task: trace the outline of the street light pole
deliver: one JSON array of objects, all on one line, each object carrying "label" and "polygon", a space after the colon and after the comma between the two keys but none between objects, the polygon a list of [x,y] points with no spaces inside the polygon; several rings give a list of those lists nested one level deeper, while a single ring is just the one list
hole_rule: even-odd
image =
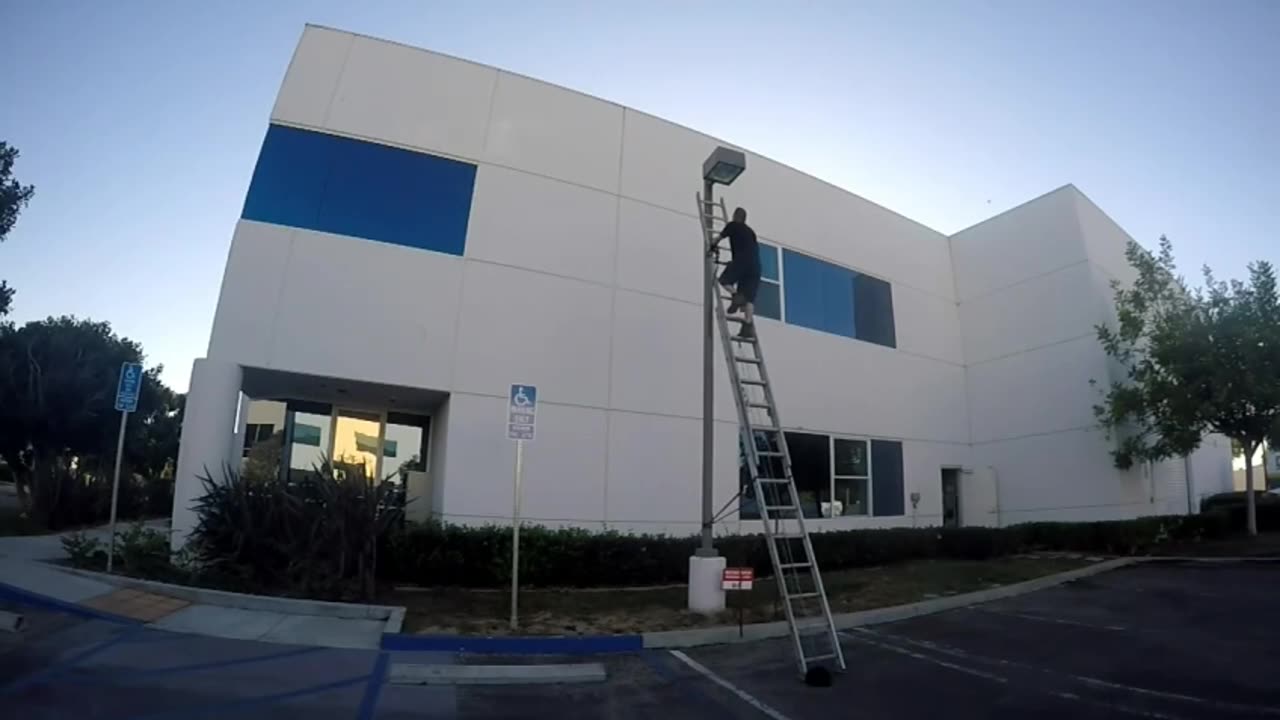
[{"label": "street light pole", "polygon": [[[714,382],[713,349],[715,286],[715,268],[710,245],[704,246],[704,288],[702,373],[703,395],[702,454],[701,476],[702,482],[702,518],[701,543],[695,554],[700,557],[714,557],[718,554],[713,545],[713,484],[714,438]],[[713,183],[709,178],[704,180],[703,206],[702,210],[706,237],[711,238],[714,231],[713,216]]]},{"label": "street light pole", "polygon": [[702,380],[703,386],[702,450],[701,477],[702,483],[701,542],[689,561],[688,608],[696,612],[715,613],[724,610],[726,600],[721,580],[727,562],[714,548],[713,528],[714,520],[714,346],[717,269],[710,251],[715,238],[713,189],[715,184],[730,185],[745,169],[745,155],[740,151],[721,146],[715,148],[703,164],[703,190],[700,211],[704,234],[703,255],[704,271]]}]

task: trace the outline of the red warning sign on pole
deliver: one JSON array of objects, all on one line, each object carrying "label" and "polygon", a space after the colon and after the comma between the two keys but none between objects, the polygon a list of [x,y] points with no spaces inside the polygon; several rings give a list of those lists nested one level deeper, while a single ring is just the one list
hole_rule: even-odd
[{"label": "red warning sign on pole", "polygon": [[754,569],[750,567],[733,567],[724,569],[722,579],[722,589],[727,591],[732,590],[750,590],[753,588],[754,576]]}]

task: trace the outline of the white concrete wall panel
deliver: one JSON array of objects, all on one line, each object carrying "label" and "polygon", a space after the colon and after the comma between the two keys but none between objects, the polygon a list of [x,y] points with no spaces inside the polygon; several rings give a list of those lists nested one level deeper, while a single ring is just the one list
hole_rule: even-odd
[{"label": "white concrete wall panel", "polygon": [[700,522],[701,474],[701,421],[694,418],[681,418],[616,411],[610,414],[608,486],[606,516],[611,525],[616,524],[647,526],[651,532],[660,527],[683,526],[688,530]]},{"label": "white concrete wall panel", "polygon": [[964,340],[964,356],[967,363],[974,364],[1043,347],[1059,342],[1095,335],[1094,326],[1103,321],[1102,303],[1097,300],[1096,272],[1088,262],[1082,262],[961,304],[959,311]]},{"label": "white concrete wall panel", "polygon": [[576,92],[508,73],[500,73],[495,89],[484,158],[490,162],[568,181],[617,194],[618,190],[623,127],[623,108]]},{"label": "white concrete wall panel", "polygon": [[546,401],[605,408],[608,401],[612,290],[602,286],[494,264],[470,261],[466,265],[458,327],[454,390],[505,396],[512,381],[536,384]]},{"label": "white concrete wall panel", "polygon": [[1087,259],[1084,243],[1080,236],[1074,189],[1062,188],[951,236],[950,241],[958,298],[962,303],[1022,281],[1060,269]]},{"label": "white concrete wall panel", "polygon": [[1106,272],[1109,276],[1124,282],[1132,282],[1136,277],[1136,272],[1129,264],[1125,256],[1127,245],[1132,238],[1097,206],[1077,189],[1069,188],[1075,204],[1077,215],[1077,220],[1090,261]]},{"label": "white concrete wall panel", "polygon": [[[683,302],[620,290],[615,296],[612,327],[612,361],[610,406],[616,409],[696,418],[701,416],[702,400],[702,319],[699,307]],[[728,375],[721,364],[715,370]]]},{"label": "white concrete wall panel", "polygon": [[[537,438],[525,446],[522,515],[528,523],[554,526],[603,524],[606,439],[605,411],[539,402]],[[505,438],[506,399],[458,393],[451,396],[449,414],[448,465],[449,479],[445,482],[443,516],[446,521],[470,524],[509,524],[513,506],[516,443]]]},{"label": "white concrete wall panel", "polygon": [[625,115],[620,191],[623,196],[688,215],[696,227],[696,194],[702,190],[701,163],[718,144],[713,138],[641,112],[627,109]]},{"label": "white concrete wall panel", "polygon": [[[617,261],[617,286],[701,305],[703,293],[702,257],[703,237],[696,217],[623,198],[619,204]],[[690,195],[690,209],[694,203]]]},{"label": "white concrete wall panel", "polygon": [[266,367],[269,363],[277,309],[290,255],[293,230],[287,227],[242,220],[237,225],[232,241],[212,329],[208,353],[209,358],[230,360],[245,365]]},{"label": "white concrete wall panel", "polygon": [[316,127],[323,127],[355,37],[351,34],[318,27],[308,26],[305,30],[288,69],[271,115],[273,121]]},{"label": "white concrete wall panel", "polygon": [[478,170],[467,236],[466,257],[543,271],[608,285],[613,284],[617,233],[618,198],[614,195],[522,172],[490,165],[481,165]]},{"label": "white concrete wall panel", "polygon": [[472,159],[479,157],[484,147],[485,129],[497,73],[494,69],[404,46],[363,37],[355,37],[325,124],[330,130]]},{"label": "white concrete wall panel", "polygon": [[1200,448],[1192,454],[1191,483],[1197,512],[1200,502],[1204,497],[1222,492],[1228,492],[1234,490],[1234,479],[1232,473],[1231,441],[1223,435],[1212,434],[1205,437]]},{"label": "white concrete wall panel", "polygon": [[1104,383],[1107,371],[1104,355],[1095,338],[1085,337],[970,366],[967,371],[969,406],[972,419],[973,442],[978,443],[1090,426],[1096,422],[1091,408],[1100,398],[1100,391],[1088,383],[1093,377]]},{"label": "white concrete wall panel", "polygon": [[289,265],[279,295],[269,367],[319,375],[351,378],[411,387],[446,388],[450,383],[463,261],[459,258],[400,246],[296,229]]},{"label": "white concrete wall panel", "polygon": [[883,347],[789,325],[772,324],[761,335],[782,420],[786,427],[851,434],[968,443],[962,367],[909,355]]},{"label": "white concrete wall panel", "polygon": [[1113,519],[1155,514],[1155,509],[1150,500],[1149,478],[1139,469],[1123,472],[1114,469],[1109,451],[1112,447],[1100,430],[1088,429],[1031,436],[999,442],[976,444],[973,448],[975,467],[995,466],[1002,525],[1036,521],[1067,521]]},{"label": "white concrete wall panel", "polygon": [[892,290],[897,347],[900,351],[912,353],[958,365],[965,363],[959,309],[954,301],[903,284],[894,284]]},{"label": "white concrete wall panel", "polygon": [[[899,519],[899,524],[926,526],[940,525],[942,521],[941,471],[943,467],[968,467],[972,461],[971,447],[964,443],[945,443],[914,441],[904,441],[903,445],[904,459],[904,502],[905,516]],[[910,498],[912,492],[920,492],[920,502],[913,514]]]},{"label": "white concrete wall panel", "polygon": [[450,411],[453,400],[447,397],[431,414],[431,422],[428,471],[431,476],[432,495],[429,505],[432,518],[440,518],[444,507],[445,480],[451,476],[448,470],[448,442],[451,428]]}]

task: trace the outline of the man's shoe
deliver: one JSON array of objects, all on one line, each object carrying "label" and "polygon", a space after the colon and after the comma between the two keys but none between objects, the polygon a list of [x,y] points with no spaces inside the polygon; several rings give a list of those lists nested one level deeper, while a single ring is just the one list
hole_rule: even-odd
[{"label": "man's shoe", "polygon": [[743,325],[737,336],[738,338],[746,340],[755,339],[756,335],[754,325],[753,323],[748,323]]}]

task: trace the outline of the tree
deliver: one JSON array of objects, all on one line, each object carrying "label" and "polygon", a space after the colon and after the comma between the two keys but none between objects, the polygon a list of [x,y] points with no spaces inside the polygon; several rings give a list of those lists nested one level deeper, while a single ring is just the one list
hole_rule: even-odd
[{"label": "tree", "polygon": [[[12,174],[13,166],[19,155],[19,150],[0,140],[0,242],[4,241],[16,222],[21,210],[25,208],[34,194],[34,187],[30,185],[22,186]],[[4,317],[8,312],[13,296],[13,290],[4,281],[0,281],[0,317]]]},{"label": "tree", "polygon": [[[142,361],[142,349],[137,343],[116,336],[107,323],[64,317],[28,323],[20,328],[0,324],[0,455],[15,474],[19,498],[26,510],[30,509],[29,489],[38,469],[60,460],[82,471],[104,476],[113,462],[120,414],[114,409],[114,397],[121,363]],[[162,465],[159,455],[176,453],[179,404],[173,392],[159,381],[160,366],[146,371],[136,414],[126,438],[126,458],[146,469]]]},{"label": "tree", "polygon": [[[1096,416],[1117,444],[1112,456],[1118,468],[1129,468],[1137,461],[1154,461],[1188,454],[1196,449],[1206,433],[1219,433],[1237,442],[1249,458],[1280,424],[1280,302],[1275,271],[1267,261],[1249,264],[1249,283],[1217,281],[1207,266],[1204,270],[1205,288],[1190,289],[1175,269],[1171,244],[1164,236],[1155,255],[1131,241],[1125,255],[1138,274],[1131,288],[1113,284],[1118,321],[1116,328],[1097,326],[1097,335],[1107,354],[1123,365],[1125,378],[1110,383],[1102,403],[1094,408]],[[1246,464],[1247,526],[1251,536],[1257,532],[1252,465]]]}]

